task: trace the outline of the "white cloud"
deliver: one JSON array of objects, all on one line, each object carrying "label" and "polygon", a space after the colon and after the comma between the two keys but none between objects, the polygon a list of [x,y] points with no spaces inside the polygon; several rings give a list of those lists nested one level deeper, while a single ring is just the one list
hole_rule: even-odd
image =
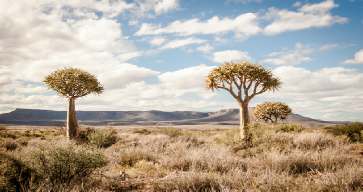
[{"label": "white cloud", "polygon": [[207,43],[207,44],[197,47],[196,50],[201,52],[204,53],[209,53],[214,50],[214,46],[213,48],[210,44]]},{"label": "white cloud", "polygon": [[294,49],[290,50],[285,50],[277,52],[273,52],[268,55],[267,57],[262,60],[262,63],[268,64],[279,65],[296,65],[312,61],[310,56],[313,52],[312,48],[308,48],[303,45],[299,43],[297,43]]},{"label": "white cloud", "polygon": [[360,117],[351,114],[361,114],[363,111],[363,97],[360,96],[363,94],[363,85],[359,82],[363,82],[363,73],[356,70],[339,67],[327,68],[316,70],[310,70],[292,66],[282,66],[273,70],[273,73],[281,79],[282,83],[282,87],[280,90],[269,97],[288,102],[297,113],[308,115],[317,118],[323,118],[329,120],[359,120]]},{"label": "white cloud", "polygon": [[160,15],[169,12],[178,8],[179,6],[179,0],[136,0],[131,4],[133,4],[133,8],[131,10],[134,14],[141,17],[146,15],[150,12],[154,13],[156,15]]},{"label": "white cloud", "polygon": [[359,51],[355,53],[354,58],[346,60],[345,62],[344,60],[344,63],[349,64],[363,64],[363,49],[360,49]]},{"label": "white cloud", "polygon": [[177,8],[179,4],[179,0],[160,0],[156,2],[155,7],[154,9],[156,14],[159,15],[163,13],[165,13],[171,10],[173,10]]},{"label": "white cloud", "polygon": [[160,48],[163,49],[173,49],[182,47],[195,44],[201,44],[206,42],[206,40],[196,38],[190,37],[192,38],[178,39],[172,40],[167,43]]},{"label": "white cloud", "polygon": [[211,70],[216,66],[199,65],[175,71],[171,72],[167,72],[160,75],[159,78],[160,82],[164,85],[171,88],[172,89],[200,89],[204,88],[204,80],[210,70]]},{"label": "white cloud", "polygon": [[291,11],[283,9],[270,8],[265,16],[267,20],[273,21],[264,28],[264,33],[268,35],[273,35],[289,31],[293,31],[306,29],[311,28],[327,27],[336,24],[342,24],[348,22],[348,19],[343,17],[332,15],[331,12],[332,9],[338,6],[333,0],[326,0],[319,3],[313,4],[297,4],[298,8],[296,11]]},{"label": "white cloud", "polygon": [[[102,1],[94,2],[90,0],[77,3],[77,1],[49,1],[45,2],[29,0],[22,3],[0,3],[1,10],[0,15],[0,70],[1,98],[7,98],[0,101],[0,110],[16,107],[32,107],[43,108],[45,98],[49,98],[55,96],[54,92],[47,90],[41,82],[46,75],[55,70],[64,67],[77,67],[94,73],[100,80],[107,90],[120,89],[130,83],[142,81],[146,78],[155,77],[159,72],[128,63],[129,60],[142,54],[123,34],[120,23],[110,16],[121,13],[116,1],[112,5]],[[57,100],[51,99],[48,106],[58,106],[63,104],[61,99]],[[101,11],[103,15],[94,16],[93,13]]]},{"label": "white cloud", "polygon": [[213,55],[213,61],[217,63],[221,63],[235,61],[246,60],[250,60],[250,57],[248,53],[243,51],[233,50],[227,50],[223,51],[215,52]]},{"label": "white cloud", "polygon": [[260,3],[263,1],[261,0],[226,0],[227,3],[240,3],[244,4],[249,3]]},{"label": "white cloud", "polygon": [[148,42],[152,45],[155,46],[159,46],[166,42],[167,39],[162,37],[156,37],[152,39]]},{"label": "white cloud", "polygon": [[339,47],[339,44],[335,43],[329,43],[331,44],[326,44],[322,45],[319,49],[321,51],[328,51],[336,48]]},{"label": "white cloud", "polygon": [[233,32],[240,37],[247,37],[259,33],[260,29],[257,22],[257,15],[253,13],[245,13],[247,14],[242,14],[234,18],[227,18],[229,17],[221,18],[215,16],[207,20],[202,21],[197,18],[188,20],[181,21],[177,20],[163,27],[151,24],[144,23],[140,28],[135,34],[137,36],[150,35],[171,34],[175,34],[185,36],[196,35],[219,34]]}]

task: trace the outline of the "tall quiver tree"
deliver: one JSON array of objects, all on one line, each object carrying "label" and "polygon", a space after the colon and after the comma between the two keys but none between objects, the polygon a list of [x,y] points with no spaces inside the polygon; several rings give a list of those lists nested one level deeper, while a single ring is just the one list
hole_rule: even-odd
[{"label": "tall quiver tree", "polygon": [[66,131],[67,137],[70,139],[76,138],[78,135],[78,124],[76,116],[75,105],[75,101],[76,99],[87,95],[92,93],[101,94],[103,91],[103,87],[100,83],[95,76],[85,71],[75,68],[63,68],[65,69],[60,69],[53,72],[44,79],[44,83],[50,88],[56,91],[60,95],[68,99],[68,105],[67,116]]},{"label": "tall quiver tree", "polygon": [[252,63],[245,61],[239,62],[227,62],[220,66],[212,70],[207,77],[206,83],[208,88],[212,90],[218,89],[222,89],[228,91],[237,101],[240,107],[240,137],[245,140],[246,144],[250,145],[252,144],[251,135],[249,131],[249,125],[250,121],[249,114],[249,103],[255,96],[263,93],[267,91],[274,91],[279,88],[281,83],[279,79],[273,75],[271,71],[264,68],[260,65]]}]

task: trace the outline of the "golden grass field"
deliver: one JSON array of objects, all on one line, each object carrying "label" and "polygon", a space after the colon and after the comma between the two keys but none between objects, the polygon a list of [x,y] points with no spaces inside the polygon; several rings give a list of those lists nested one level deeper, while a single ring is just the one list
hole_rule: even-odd
[{"label": "golden grass field", "polygon": [[82,128],[81,137],[76,143],[67,141],[61,128],[49,127],[5,126],[1,128],[1,140],[0,191],[15,191],[16,187],[25,191],[185,191],[205,192],[210,191],[335,191],[363,191],[363,145],[359,142],[353,142],[345,135],[334,135],[324,128],[311,129],[293,125],[257,125],[253,127],[254,145],[250,148],[245,148],[238,139],[238,126],[205,125],[189,126],[158,127],[149,126],[99,127],[92,129]]}]

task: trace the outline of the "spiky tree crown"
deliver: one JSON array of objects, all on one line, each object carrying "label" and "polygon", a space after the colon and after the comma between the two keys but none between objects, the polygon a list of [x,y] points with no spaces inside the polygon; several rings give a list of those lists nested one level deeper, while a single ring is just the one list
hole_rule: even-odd
[{"label": "spiky tree crown", "polygon": [[276,90],[280,87],[281,83],[279,79],[273,75],[271,71],[265,68],[260,65],[252,63],[245,61],[236,63],[232,62],[228,62],[212,70],[207,77],[206,83],[208,88],[212,90],[219,89],[224,89],[230,92],[235,98],[243,100],[243,96],[247,99],[267,91],[272,91]]},{"label": "spiky tree crown", "polygon": [[254,114],[257,119],[262,120],[266,122],[271,121],[271,122],[275,122],[279,119],[284,120],[282,119],[286,119],[288,115],[292,113],[292,111],[287,104],[286,104],[279,102],[265,102],[265,103],[257,105],[254,111]]},{"label": "spiky tree crown", "polygon": [[60,69],[53,72],[44,79],[44,83],[50,88],[58,92],[62,96],[72,98],[76,98],[85,96],[91,93],[99,94],[103,92],[104,88],[94,75],[80,69],[74,68],[63,68],[65,69]]}]

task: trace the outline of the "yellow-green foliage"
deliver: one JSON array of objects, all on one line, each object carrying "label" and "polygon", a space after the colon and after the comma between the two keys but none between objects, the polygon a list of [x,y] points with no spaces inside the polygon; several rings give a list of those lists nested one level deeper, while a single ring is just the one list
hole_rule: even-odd
[{"label": "yellow-green foliage", "polygon": [[[252,88],[253,91],[252,94],[256,94],[264,92],[270,90],[274,90],[278,88],[281,83],[279,79],[273,76],[272,72],[264,68],[260,65],[251,63],[246,61],[235,63],[229,63],[228,62],[212,70],[209,74],[206,80],[207,87],[212,90],[217,89],[225,89],[229,91],[234,91],[229,87],[233,85],[235,89],[239,90],[244,89],[248,89]],[[243,93],[234,92],[236,97]]]},{"label": "yellow-green foliage", "polygon": [[103,92],[103,87],[100,83],[95,76],[85,71],[75,68],[66,68],[60,69],[55,71],[46,77],[44,81],[45,84],[52,89],[58,92],[61,96],[79,98],[77,97],[82,97],[91,93],[95,93],[99,94]]},{"label": "yellow-green foliage", "polygon": [[22,152],[25,156],[20,157],[34,172],[41,180],[43,187],[56,190],[65,188],[75,184],[80,184],[87,179],[90,174],[96,169],[105,166],[107,162],[106,158],[100,151],[84,146],[79,146],[69,142],[67,143],[52,143],[46,142],[35,148],[29,147],[24,149]]},{"label": "yellow-green foliage", "polygon": [[302,125],[294,124],[282,124],[278,126],[278,131],[283,132],[300,132],[304,130],[304,127]]},{"label": "yellow-green foliage", "polygon": [[291,114],[292,110],[289,107],[289,106],[283,103],[279,102],[264,102],[266,103],[258,104],[254,110],[254,114],[255,116],[258,120],[262,120],[266,122],[270,122],[275,123],[280,119],[282,120],[286,119],[289,114]]}]

